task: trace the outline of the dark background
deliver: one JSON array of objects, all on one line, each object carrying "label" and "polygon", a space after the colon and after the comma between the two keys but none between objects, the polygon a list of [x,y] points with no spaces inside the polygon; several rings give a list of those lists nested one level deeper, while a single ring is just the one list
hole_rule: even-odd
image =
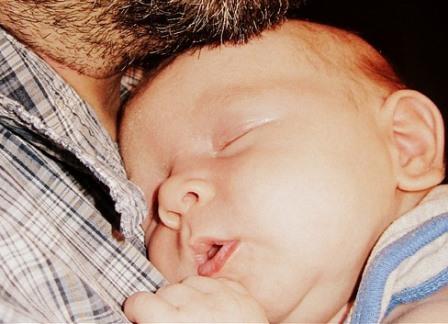
[{"label": "dark background", "polygon": [[305,0],[302,6],[291,12],[291,15],[306,19],[339,27],[353,31],[366,40],[381,52],[392,64],[404,82],[411,88],[421,91],[429,97],[446,113],[448,108],[448,4],[447,0],[436,1],[432,0],[423,1],[411,0],[379,0],[375,1],[363,0]]},{"label": "dark background", "polygon": [[[291,11],[290,16],[305,19],[346,29],[354,32],[367,41],[383,54],[394,67],[401,79],[410,88],[420,91],[432,99],[442,112],[445,122],[446,135],[448,136],[448,6],[448,0],[428,0],[424,1],[410,0],[379,0],[375,1],[365,0],[306,0],[299,8]],[[445,145],[445,157],[447,157],[448,149],[448,138]]]}]

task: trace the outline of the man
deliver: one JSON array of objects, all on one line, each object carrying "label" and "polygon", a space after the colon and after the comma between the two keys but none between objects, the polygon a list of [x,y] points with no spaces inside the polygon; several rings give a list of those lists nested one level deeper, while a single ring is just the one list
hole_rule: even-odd
[{"label": "man", "polygon": [[151,55],[169,55],[195,44],[228,41],[240,42],[281,20],[288,8],[288,1],[251,0],[155,1],[111,0],[55,0],[14,0],[0,2],[0,248],[2,259],[0,267],[0,322],[126,322],[120,307],[126,297],[139,290],[155,290],[164,283],[164,278],[146,261],[140,224],[147,213],[143,197],[139,190],[127,180],[115,142],[117,121],[122,101],[138,81],[138,75],[127,68],[135,63],[150,63]]}]

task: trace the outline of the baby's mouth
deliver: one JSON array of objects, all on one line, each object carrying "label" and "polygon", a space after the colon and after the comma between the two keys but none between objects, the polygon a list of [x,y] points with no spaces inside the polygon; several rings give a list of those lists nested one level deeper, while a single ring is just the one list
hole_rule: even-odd
[{"label": "baby's mouth", "polygon": [[199,244],[197,248],[195,248],[195,259],[197,266],[197,271],[198,275],[205,276],[211,276],[219,272],[236,249],[238,245],[238,241],[234,240],[229,241],[209,242]]}]

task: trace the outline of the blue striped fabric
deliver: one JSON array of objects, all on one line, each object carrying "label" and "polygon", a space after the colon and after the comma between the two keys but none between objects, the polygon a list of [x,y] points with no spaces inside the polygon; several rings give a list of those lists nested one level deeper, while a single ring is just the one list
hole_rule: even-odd
[{"label": "blue striped fabric", "polygon": [[[381,306],[384,298],[390,298],[385,293],[385,288],[388,280],[392,272],[402,265],[407,259],[420,253],[422,261],[425,254],[421,254],[422,249],[444,235],[448,234],[448,213],[444,213],[431,218],[385,247],[376,254],[366,270],[360,285],[356,299],[350,322],[353,323],[380,323],[393,309],[399,305],[415,302],[428,297],[442,288],[448,286],[448,259],[445,263],[445,268],[440,271],[435,276],[419,276],[413,286],[407,287],[398,292],[393,294],[388,302],[388,307],[383,311]],[[444,249],[448,248],[444,245]]]},{"label": "blue striped fabric", "polygon": [[[143,233],[138,225],[147,212],[142,193],[127,180],[117,147],[99,123],[94,113],[82,99],[50,68],[37,56],[0,28],[0,250],[2,261],[0,265],[0,322],[122,322],[126,320],[121,310],[122,303],[127,296],[139,290],[155,291],[165,281],[146,259],[143,243]],[[112,226],[121,228],[128,239],[119,242],[112,238]],[[123,80],[125,84],[134,85],[138,79],[131,75]],[[129,93],[123,87],[123,95]]]}]

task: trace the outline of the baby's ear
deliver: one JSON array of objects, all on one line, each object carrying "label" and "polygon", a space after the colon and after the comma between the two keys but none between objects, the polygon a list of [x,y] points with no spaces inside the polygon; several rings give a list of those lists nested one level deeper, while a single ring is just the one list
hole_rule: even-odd
[{"label": "baby's ear", "polygon": [[398,90],[390,95],[386,100],[383,106],[383,111],[387,111],[391,119],[393,155],[395,165],[398,184],[398,188],[404,191],[418,191],[430,188],[440,183],[444,177],[444,129],[442,117],[438,109],[432,101],[422,94],[416,91],[410,90]]}]

